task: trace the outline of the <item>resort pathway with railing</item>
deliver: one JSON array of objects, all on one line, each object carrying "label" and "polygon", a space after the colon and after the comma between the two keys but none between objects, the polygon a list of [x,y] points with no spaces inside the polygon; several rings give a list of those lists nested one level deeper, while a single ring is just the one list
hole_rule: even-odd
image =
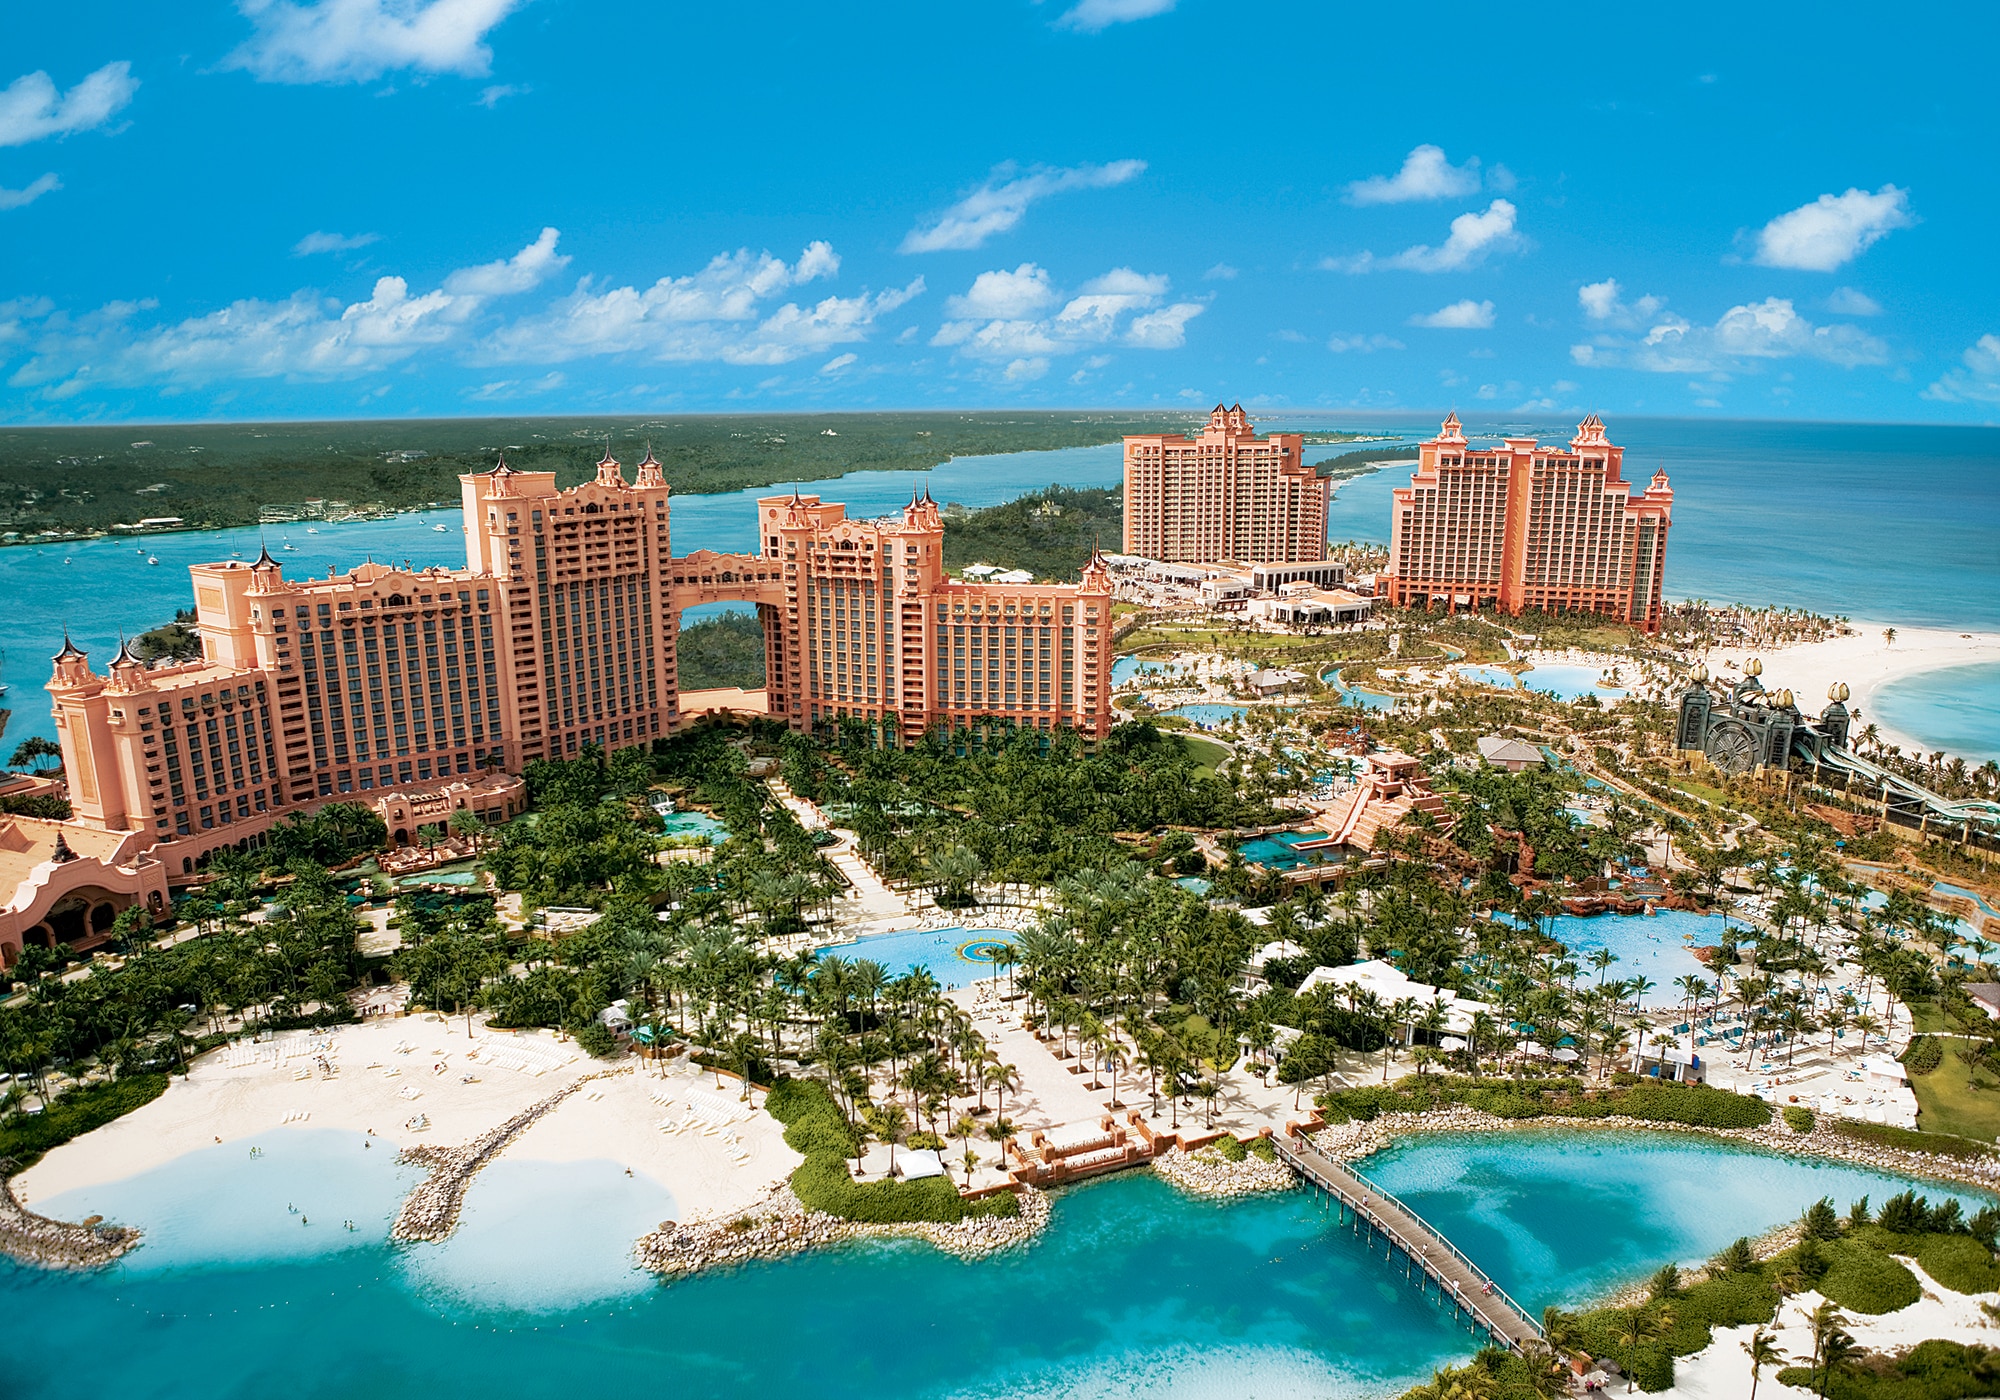
[{"label": "resort pathway with railing", "polygon": [[1271,1141],[1281,1159],[1318,1189],[1334,1198],[1346,1222],[1350,1215],[1355,1228],[1385,1240],[1391,1249],[1403,1252],[1421,1288],[1435,1282],[1440,1300],[1449,1302],[1499,1343],[1519,1353],[1541,1340],[1541,1329],[1534,1319],[1442,1234],[1394,1196],[1378,1188],[1343,1163],[1327,1157],[1303,1140],[1277,1135]]}]

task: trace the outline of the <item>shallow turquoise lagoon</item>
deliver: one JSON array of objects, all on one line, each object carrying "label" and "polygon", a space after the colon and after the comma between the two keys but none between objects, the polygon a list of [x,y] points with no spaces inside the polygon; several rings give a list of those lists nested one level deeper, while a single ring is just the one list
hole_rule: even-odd
[{"label": "shallow turquoise lagoon", "polygon": [[[147,1244],[116,1266],[82,1277],[0,1267],[13,1316],[34,1318],[9,1350],[9,1397],[377,1397],[498,1394],[675,1392],[720,1400],[996,1397],[1384,1397],[1473,1350],[1475,1341],[1330,1218],[1319,1198],[1303,1191],[1225,1204],[1190,1201],[1145,1172],[1058,1193],[1052,1229],[1032,1250],[966,1265],[910,1241],[865,1244],[660,1287],[629,1269],[630,1238],[674,1209],[665,1194],[604,1161],[560,1165],[502,1158],[473,1185],[460,1232],[444,1244],[393,1248],[383,1243],[398,1194],[413,1175],[348,1133],[272,1131],[258,1160],[237,1146],[196,1153],[146,1176],[39,1203],[52,1208],[85,1204],[148,1229]],[[1529,1131],[1422,1139],[1373,1157],[1363,1168],[1431,1218],[1528,1307],[1570,1302],[1790,1219],[1818,1196],[1886,1198],[1906,1183],[1877,1173],[1802,1163],[1672,1134]]]},{"label": "shallow turquoise lagoon", "polygon": [[913,930],[872,936],[849,943],[832,945],[825,952],[848,960],[867,959],[881,964],[892,977],[923,967],[945,988],[956,989],[995,975],[995,952],[1001,944],[1011,944],[1018,935],[1008,930],[975,927]]},{"label": "shallow turquoise lagoon", "polygon": [[1396,705],[1398,697],[1344,684],[1338,667],[1323,673],[1322,678],[1323,683],[1335,686],[1343,703],[1373,710],[1388,710]]},{"label": "shallow turquoise lagoon", "polygon": [[1873,704],[1878,719],[1905,733],[1922,737],[1928,746],[1965,757],[1971,764],[2000,758],[2000,663],[1989,663],[1921,673],[1890,682],[1875,694]]},{"label": "shallow turquoise lagoon", "polygon": [[[1913,1183],[1872,1170],[1729,1148],[1680,1134],[1546,1128],[1507,1133],[1440,1135],[1411,1140],[1357,1164],[1365,1175],[1415,1209],[1484,1268],[1501,1287],[1532,1312],[1611,1289],[1667,1262],[1700,1263],[1740,1236],[1756,1236],[1824,1196],[1842,1210],[1864,1194],[1876,1205]],[[1988,1198],[1958,1189],[1915,1183],[1932,1200],[1955,1195],[1974,1210]]]},{"label": "shallow turquoise lagoon", "polygon": [[1245,859],[1277,870],[1289,870],[1311,862],[1312,854],[1302,854],[1295,848],[1303,843],[1326,840],[1326,832],[1316,831],[1282,831],[1244,841],[1237,848]]},{"label": "shallow turquoise lagoon", "polygon": [[1522,673],[1519,679],[1522,686],[1528,689],[1552,693],[1562,700],[1577,700],[1588,693],[1604,698],[1622,697],[1626,692],[1622,689],[1598,685],[1601,672],[1598,668],[1571,664],[1542,664]]}]

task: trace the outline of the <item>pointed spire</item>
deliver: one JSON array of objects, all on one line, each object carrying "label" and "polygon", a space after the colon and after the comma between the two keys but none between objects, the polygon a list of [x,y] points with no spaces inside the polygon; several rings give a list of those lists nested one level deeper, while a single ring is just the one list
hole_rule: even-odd
[{"label": "pointed spire", "polygon": [[52,862],[56,864],[65,864],[78,859],[77,854],[69,846],[62,831],[58,830],[54,847],[51,856]]},{"label": "pointed spire", "polygon": [[642,468],[649,465],[657,466],[658,462],[649,439],[646,444],[645,456],[638,465]]},{"label": "pointed spire", "polygon": [[260,530],[260,554],[253,567],[278,567],[277,561],[271,556],[268,550],[268,545],[262,532]]},{"label": "pointed spire", "polygon": [[488,475],[501,478],[510,477],[515,474],[514,470],[505,462],[503,449],[498,455],[495,466]]},{"label": "pointed spire", "polygon": [[143,662],[132,649],[133,643],[124,633],[121,628],[118,648],[113,664],[143,665]]},{"label": "pointed spire", "polygon": [[70,659],[81,659],[87,655],[84,651],[76,647],[69,635],[65,626],[63,633],[63,646],[53,659],[59,661]]}]

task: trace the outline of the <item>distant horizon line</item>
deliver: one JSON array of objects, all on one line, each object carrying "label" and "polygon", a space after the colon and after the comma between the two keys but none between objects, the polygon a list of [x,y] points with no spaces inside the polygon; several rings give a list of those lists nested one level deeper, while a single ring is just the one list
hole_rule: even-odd
[{"label": "distant horizon line", "polygon": [[[1003,405],[947,408],[883,407],[804,410],[695,410],[604,413],[472,414],[418,414],[390,417],[360,416],[98,420],[85,422],[16,422],[0,424],[0,432],[79,432],[95,430],[296,427],[324,424],[346,426],[510,422],[642,422],[668,416],[699,419],[854,418],[873,416],[934,416],[1005,413],[1050,416],[1081,413],[1135,417],[1158,416],[1201,418],[1213,410],[1208,408],[1084,406],[1031,407]],[[1531,415],[1514,412],[1485,413],[1456,407],[1361,408],[1323,408],[1243,403],[1244,411],[1254,417],[1286,416],[1341,417],[1364,420],[1458,415],[1521,422],[1566,419],[1571,412],[1604,414],[1599,409],[1553,410]],[[1940,420],[1860,419],[1613,412],[1609,420],[1714,423],[1796,424],[1813,426],[2000,429],[2000,420],[1969,422]]]}]

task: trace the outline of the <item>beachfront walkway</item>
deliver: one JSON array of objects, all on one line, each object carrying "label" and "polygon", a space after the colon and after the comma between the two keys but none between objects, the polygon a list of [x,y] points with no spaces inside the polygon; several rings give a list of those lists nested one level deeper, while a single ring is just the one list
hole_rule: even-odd
[{"label": "beachfront walkway", "polygon": [[840,913],[850,922],[867,923],[908,917],[910,910],[905,898],[891,889],[858,854],[853,832],[832,827],[816,805],[793,794],[782,780],[773,778],[768,784],[769,790],[807,829],[826,828],[839,838],[838,844],[824,849],[823,853],[849,882],[851,894]]}]

